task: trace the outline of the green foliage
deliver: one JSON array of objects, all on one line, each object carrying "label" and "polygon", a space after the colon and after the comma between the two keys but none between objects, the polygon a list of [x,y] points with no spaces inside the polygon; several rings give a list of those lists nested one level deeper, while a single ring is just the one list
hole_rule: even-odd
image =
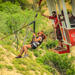
[{"label": "green foliage", "polygon": [[[41,74],[42,75],[43,75],[45,70],[49,72],[52,72],[53,74],[57,71],[53,68],[53,66],[56,67],[57,70],[61,73],[68,75],[73,75],[75,74],[75,70],[72,64],[72,62],[73,58],[68,58],[68,55],[67,54],[61,55],[56,54],[51,52],[52,53],[48,52],[43,54],[43,51],[48,49],[53,48],[57,45],[58,42],[53,40],[50,40],[49,36],[48,35],[51,33],[49,32],[53,32],[53,28],[51,31],[48,25],[47,26],[47,22],[48,20],[41,16],[39,12],[38,15],[36,19],[35,18],[36,22],[36,33],[40,31],[40,30],[44,30],[45,31],[45,35],[46,33],[48,37],[47,39],[49,40],[47,40],[42,44],[41,45],[39,48],[42,48],[42,50],[35,50],[33,51],[35,56],[37,57],[37,62],[39,63],[36,63],[35,59],[34,59],[32,54],[34,54],[30,52],[32,51],[29,51],[29,55],[28,57],[24,59],[23,58],[21,59],[17,59],[19,60],[15,59],[13,60],[13,64],[17,70],[18,70],[24,74],[25,75],[27,72],[30,75],[28,72],[31,70],[34,71],[38,70],[37,71],[41,72]],[[36,14],[36,12],[35,11],[31,9],[32,10],[28,9],[25,9],[26,7],[23,7],[27,4],[24,3],[27,3],[27,0],[19,0],[21,2],[17,2],[19,1],[17,0],[16,1],[13,5],[11,2],[9,2],[1,3],[0,6],[0,38],[4,36],[5,34],[8,35],[6,34],[11,34],[16,30],[22,27],[25,22],[25,25],[28,24],[33,21]],[[9,37],[2,41],[0,41],[0,44],[9,51],[15,54],[16,55],[20,54],[19,53],[19,51],[15,51],[14,47],[13,49],[12,46],[13,42],[15,42],[14,36],[10,36],[12,37]],[[18,35],[20,39],[19,42],[20,40],[20,45],[18,46],[22,46],[21,43],[22,41],[23,43],[24,36],[27,34],[24,32],[29,31],[25,29],[27,28],[24,29],[17,33],[17,35]],[[0,65],[0,69],[2,69],[4,67],[8,69],[9,70],[13,70],[13,67],[9,65],[5,65],[5,66],[1,64]],[[29,44],[30,41],[32,37],[32,34],[30,30],[28,34],[28,39],[25,40],[28,41],[24,43]],[[24,12],[21,8],[20,6],[22,6],[21,4],[26,4],[22,7],[24,10],[25,8]],[[4,61],[4,59],[2,60],[2,57],[0,57],[0,61],[3,61]],[[33,25],[32,26],[31,24],[30,29],[33,29]],[[1,53],[0,51],[0,54],[5,54],[3,53],[5,52]],[[46,74],[49,75],[51,74]],[[2,50],[1,48],[0,50]],[[41,66],[43,67],[40,67]],[[41,68],[41,71],[40,70]]]},{"label": "green foliage", "polygon": [[[21,72],[22,74],[24,74],[24,75],[27,74],[28,75],[28,74],[31,75],[31,72],[30,71],[37,72],[37,71],[40,72],[40,74],[46,72],[47,74],[51,74],[41,65],[41,66],[38,63],[36,63],[36,61],[33,60],[32,62],[32,59],[29,59],[29,58],[21,58],[21,59],[18,59],[19,60],[15,59],[13,60],[13,64],[15,66],[15,68]],[[42,67],[41,66],[42,66]],[[43,68],[42,68],[43,67]],[[41,70],[40,69],[41,69]],[[28,73],[29,72],[29,73]]]},{"label": "green foliage", "polygon": [[13,4],[15,4],[21,6],[22,9],[29,8],[31,8],[32,4],[29,3],[28,0],[0,0],[0,3],[11,2]]},{"label": "green foliage", "polygon": [[46,50],[47,49],[46,46],[46,42],[43,42],[40,46],[41,49]]},{"label": "green foliage", "polygon": [[9,65],[5,65],[5,67],[9,70],[13,70],[13,67]]},{"label": "green foliage", "polygon": [[[0,29],[1,27],[0,31],[4,33],[4,34],[8,34],[9,33],[10,34],[14,32],[16,30],[22,27],[24,23],[27,24],[28,24],[33,21],[36,14],[36,12],[32,10],[27,9],[24,11],[22,11],[20,7],[16,5],[11,3],[12,2],[8,2],[0,4],[0,18],[1,16],[0,25]],[[43,27],[46,27],[45,23],[46,25],[46,22],[43,22],[43,18],[39,13],[38,16],[36,19],[36,31],[37,33],[40,29],[41,31],[40,26],[43,25]],[[31,27],[33,27],[32,25]],[[42,27],[42,29],[43,29],[43,28]]]},{"label": "green foliage", "polygon": [[48,49],[50,49],[56,47],[56,46],[58,43],[58,41],[57,40],[53,41],[55,40],[50,40],[48,39],[46,43],[47,50]]},{"label": "green foliage", "polygon": [[0,64],[0,69],[4,68],[4,65]]},{"label": "green foliage", "polygon": [[0,11],[13,14],[16,13],[21,12],[21,10],[20,6],[18,6],[14,4],[13,4],[10,2],[4,2],[6,3],[1,3],[0,6]]},{"label": "green foliage", "polygon": [[7,68],[9,70],[13,70],[13,67],[9,65],[6,65],[0,64],[0,69],[5,68]]},{"label": "green foliage", "polygon": [[15,30],[20,28],[23,24],[25,20],[25,14],[24,13],[19,6],[13,4],[9,2],[4,3],[0,4],[0,18],[1,16],[0,24],[1,22],[0,27],[1,29],[0,30],[1,32],[5,33],[5,34],[14,32]]},{"label": "green foliage", "polygon": [[[32,20],[33,22],[36,14],[36,12],[31,9],[32,10],[27,9],[24,11],[19,7],[21,6],[18,6],[14,4],[13,4],[10,2],[6,2],[1,4],[0,5],[1,9],[0,7],[0,15],[1,19],[0,22],[0,26],[1,30],[0,28],[1,35],[3,33],[5,35],[11,34],[15,31],[21,28],[21,27],[26,25],[32,22]],[[43,18],[40,14],[39,12],[38,15],[36,19],[36,33],[39,32],[39,31],[44,29],[45,27],[46,29],[47,24],[46,26],[46,21],[43,21]],[[19,38],[18,35],[19,37],[19,33],[21,33],[22,38],[23,37],[26,35],[25,32],[27,31],[26,28],[24,30],[20,30],[19,32],[15,33],[15,37],[11,37],[15,40],[17,48],[20,43],[21,46],[22,42],[21,45],[19,39],[17,40],[15,39]],[[30,38],[25,41],[28,41],[24,43],[26,43],[31,41],[32,35],[31,30],[28,34],[28,38]],[[11,44],[15,41],[11,42],[10,39],[7,43],[6,41],[5,44]],[[33,31],[33,23],[30,27]],[[23,34],[24,36],[22,36]],[[2,43],[1,41],[0,43]]]},{"label": "green foliage", "polygon": [[52,66],[51,65],[50,63],[52,62],[56,68],[57,68],[60,73],[65,75],[69,75],[69,73],[72,75],[74,75],[75,73],[75,69],[72,64],[73,59],[74,61],[73,57],[69,58],[68,59],[68,55],[66,54],[59,55],[51,52],[52,53],[49,52],[47,53],[42,57],[41,58],[37,58],[37,62],[40,62],[46,65]]},{"label": "green foliage", "polygon": [[43,67],[48,70],[48,71],[53,73],[55,75],[56,73],[55,69],[53,67],[46,65]]},{"label": "green foliage", "polygon": [[35,50],[33,51],[35,56],[38,57],[40,57],[43,52],[44,51],[38,50],[40,51],[37,50]]}]

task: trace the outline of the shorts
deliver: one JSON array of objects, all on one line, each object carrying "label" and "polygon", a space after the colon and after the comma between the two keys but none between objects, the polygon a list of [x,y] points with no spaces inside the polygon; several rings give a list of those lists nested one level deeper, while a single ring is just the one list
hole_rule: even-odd
[{"label": "shorts", "polygon": [[59,27],[58,29],[56,29],[57,40],[58,39],[60,41],[62,41],[62,35]]},{"label": "shorts", "polygon": [[35,49],[38,48],[34,46],[33,43],[31,43],[31,48],[33,49]]}]

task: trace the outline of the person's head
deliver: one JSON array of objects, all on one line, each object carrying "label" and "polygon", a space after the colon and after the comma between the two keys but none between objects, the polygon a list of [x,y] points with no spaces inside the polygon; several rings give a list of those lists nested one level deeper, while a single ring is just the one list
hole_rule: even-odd
[{"label": "person's head", "polygon": [[53,17],[56,17],[57,16],[56,11],[53,11],[52,14]]},{"label": "person's head", "polygon": [[46,39],[46,36],[43,31],[41,31],[37,33],[39,35],[37,36],[42,36],[43,39]]},{"label": "person's head", "polygon": [[70,18],[72,17],[72,13],[68,12],[69,19]]}]

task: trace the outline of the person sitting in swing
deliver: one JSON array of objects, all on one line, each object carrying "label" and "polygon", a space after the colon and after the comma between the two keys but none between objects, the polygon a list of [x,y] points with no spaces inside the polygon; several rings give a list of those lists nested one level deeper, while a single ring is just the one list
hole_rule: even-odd
[{"label": "person sitting in swing", "polygon": [[25,54],[24,57],[28,56],[28,53],[27,52],[29,48],[34,49],[36,49],[40,44],[41,46],[41,44],[46,38],[46,36],[43,32],[42,30],[41,32],[37,33],[37,38],[34,32],[33,35],[33,37],[31,43],[29,45],[25,45],[23,46],[21,52],[20,50],[20,54],[15,58],[21,58],[23,53]]}]

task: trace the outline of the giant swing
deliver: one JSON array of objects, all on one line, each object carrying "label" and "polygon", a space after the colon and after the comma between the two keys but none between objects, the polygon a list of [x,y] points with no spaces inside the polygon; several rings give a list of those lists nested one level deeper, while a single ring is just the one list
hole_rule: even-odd
[{"label": "giant swing", "polygon": [[[65,21],[62,22],[62,27],[60,27],[61,32],[62,34],[62,36],[63,40],[62,38],[63,42],[63,44],[67,47],[63,50],[56,50],[54,49],[53,51],[59,54],[68,53],[70,53],[70,48],[71,46],[75,46],[75,20],[71,25],[67,12],[66,4],[64,0],[46,0],[47,2],[48,9],[51,16],[52,11],[56,11],[58,16],[58,14],[61,14],[61,10],[63,10]],[[75,17],[75,0],[71,0],[72,12],[72,13]],[[43,0],[40,0],[40,4],[41,2]],[[58,8],[58,9],[57,10],[57,8]]]}]

